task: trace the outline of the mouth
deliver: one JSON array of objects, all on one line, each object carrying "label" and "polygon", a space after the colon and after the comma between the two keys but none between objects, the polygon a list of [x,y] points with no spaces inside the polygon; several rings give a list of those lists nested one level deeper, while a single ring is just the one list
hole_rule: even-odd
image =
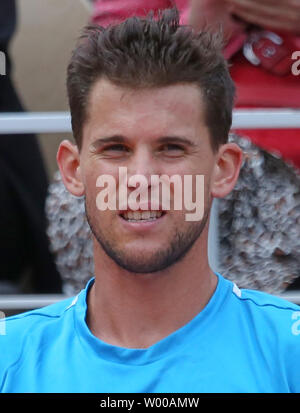
[{"label": "mouth", "polygon": [[153,211],[149,210],[147,211],[126,211],[120,214],[120,217],[126,221],[129,222],[135,223],[139,223],[155,221],[159,219],[167,213],[164,211]]}]

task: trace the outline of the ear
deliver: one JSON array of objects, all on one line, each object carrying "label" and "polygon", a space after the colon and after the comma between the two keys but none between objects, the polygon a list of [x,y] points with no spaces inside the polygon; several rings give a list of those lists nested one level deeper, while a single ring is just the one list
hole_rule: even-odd
[{"label": "ear", "polygon": [[65,140],[61,142],[58,150],[56,158],[64,185],[69,192],[75,196],[82,196],[84,193],[84,186],[81,178],[80,161],[80,156],[79,151],[77,145],[72,144],[69,140]]},{"label": "ear", "polygon": [[218,152],[212,178],[211,185],[211,192],[212,196],[218,198],[222,198],[226,196],[231,192],[235,185],[238,178],[243,158],[243,153],[241,149],[237,144],[233,143],[226,143],[228,144],[221,145]]}]

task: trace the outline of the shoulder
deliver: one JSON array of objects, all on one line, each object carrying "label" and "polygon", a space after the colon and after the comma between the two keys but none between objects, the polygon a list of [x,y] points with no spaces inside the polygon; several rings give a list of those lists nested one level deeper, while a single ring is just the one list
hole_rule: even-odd
[{"label": "shoulder", "polygon": [[298,374],[300,367],[300,306],[284,299],[270,294],[253,290],[239,289],[234,285],[232,291],[233,299],[243,323],[249,333],[249,337],[255,337],[258,346],[265,355],[266,358],[272,359],[272,363],[279,366],[280,372],[288,384],[291,392],[300,392],[300,384]]},{"label": "shoulder", "polygon": [[280,297],[259,291],[246,289],[240,289],[233,283],[232,294],[237,304],[240,308],[249,314],[252,314],[252,321],[263,322],[270,324],[275,323],[277,329],[288,328],[297,335],[300,334],[300,326],[299,329],[299,333],[297,333],[295,321],[299,318],[300,320],[300,306],[290,301],[284,299]]},{"label": "shoulder", "polygon": [[300,308],[297,304],[293,303],[293,302],[276,295],[261,291],[252,289],[240,288],[233,282],[233,291],[237,297],[242,300],[252,300],[256,305],[261,306],[269,305],[278,307],[287,308]]},{"label": "shoulder", "polygon": [[300,306],[292,302],[278,296],[274,295],[268,293],[255,290],[245,289],[239,289],[234,283],[233,286],[232,293],[240,303],[242,306],[251,307],[259,313],[264,314],[290,314],[296,311],[300,311]]},{"label": "shoulder", "polygon": [[[42,336],[51,334],[63,320],[68,311],[76,301],[77,297],[71,297],[46,307],[26,312],[6,318],[0,319],[0,392],[1,386],[9,368],[17,363],[23,355],[26,346],[26,351],[30,350],[35,351],[35,347],[34,342],[40,340]],[[2,357],[3,353],[6,357]]]}]

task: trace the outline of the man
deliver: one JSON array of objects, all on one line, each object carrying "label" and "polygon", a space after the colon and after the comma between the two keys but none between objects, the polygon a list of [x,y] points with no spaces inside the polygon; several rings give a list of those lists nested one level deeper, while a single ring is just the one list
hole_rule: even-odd
[{"label": "man", "polygon": [[[299,368],[299,306],[260,292],[243,290],[210,269],[207,256],[207,243],[210,207],[213,197],[225,197],[234,187],[242,160],[242,152],[236,144],[226,142],[231,123],[234,88],[222,55],[219,37],[204,32],[197,34],[179,25],[177,12],[168,10],[158,20],[131,18],[116,26],[87,28],[72,56],[68,69],[67,84],[76,146],[68,141],[62,142],[57,157],[64,184],[73,195],[85,196],[86,214],[93,234],[95,277],[78,296],[48,307],[6,319],[6,335],[0,338],[0,386],[2,392],[294,392],[300,391]],[[150,202],[133,207],[119,207],[102,208],[105,199],[98,203],[102,177],[111,177],[118,190],[125,187],[119,177],[120,168],[125,168],[128,178],[143,177],[146,182],[140,193],[152,195],[153,175],[179,178],[204,176],[204,207],[201,219],[196,221],[186,219],[188,207],[175,208],[175,183],[170,189],[171,209],[164,208],[165,197],[161,196],[158,208]],[[124,198],[113,191],[105,193],[110,200]],[[129,200],[136,188],[128,184],[125,188]],[[198,188],[192,187],[185,194],[197,197]]]}]

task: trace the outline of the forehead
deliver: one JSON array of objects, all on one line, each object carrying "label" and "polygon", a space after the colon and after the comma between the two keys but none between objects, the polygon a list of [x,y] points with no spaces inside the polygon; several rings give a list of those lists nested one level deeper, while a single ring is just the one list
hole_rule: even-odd
[{"label": "forehead", "polygon": [[146,133],[151,131],[159,134],[173,131],[179,133],[192,133],[193,130],[205,125],[204,112],[204,104],[200,88],[195,84],[179,84],[162,87],[134,89],[117,86],[106,79],[100,79],[93,86],[90,93],[87,111],[87,119],[83,128],[83,135],[89,137],[100,127],[102,132],[129,133],[133,130],[139,129]]}]

